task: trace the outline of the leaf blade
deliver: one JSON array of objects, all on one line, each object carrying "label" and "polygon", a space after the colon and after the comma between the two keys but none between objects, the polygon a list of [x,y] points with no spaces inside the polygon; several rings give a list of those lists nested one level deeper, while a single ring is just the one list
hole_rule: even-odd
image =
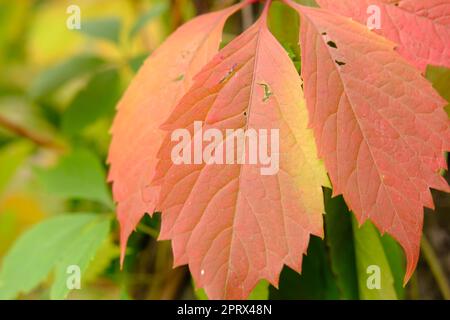
[{"label": "leaf blade", "polygon": [[395,1],[377,0],[363,0],[351,1],[345,0],[341,1],[317,0],[320,6],[331,11],[350,17],[363,24],[366,25],[369,17],[367,11],[370,6],[377,6],[380,11],[381,26],[375,32],[393,41],[399,45],[397,49],[400,54],[422,71],[425,71],[427,65],[436,65],[450,67],[450,47],[449,42],[444,39],[450,38],[450,23],[448,16],[450,13],[450,3],[445,0],[429,0],[425,1],[417,0],[407,0]]},{"label": "leaf blade", "polygon": [[449,149],[450,126],[443,108],[445,102],[432,88],[419,72],[398,56],[392,43],[372,33],[359,24],[321,9],[311,9],[291,3],[302,15],[302,45],[303,77],[306,83],[305,90],[311,125],[314,129],[320,157],[324,158],[333,186],[334,195],[342,194],[361,224],[369,218],[382,233],[387,232],[400,242],[407,257],[406,281],[411,277],[418,260],[423,218],[423,207],[434,207],[429,188],[449,191],[448,183],[439,175],[440,168],[446,168],[444,152]]},{"label": "leaf blade", "polygon": [[84,214],[80,213],[75,215],[61,215],[45,221],[34,226],[23,234],[15,243],[4,258],[0,272],[0,299],[12,299],[20,293],[28,293],[42,281],[46,278],[56,265],[61,257],[71,252],[66,252],[74,242],[82,241],[80,238],[83,234],[82,230],[87,226],[98,221],[102,221],[101,217],[96,214]]},{"label": "leaf blade", "polygon": [[[193,86],[182,99],[164,125],[169,132],[159,154],[160,159],[154,183],[161,183],[161,196],[158,208],[163,212],[160,239],[172,239],[175,265],[188,264],[198,287],[204,288],[210,298],[246,298],[259,279],[266,279],[276,286],[283,263],[300,272],[302,255],[306,250],[310,234],[322,236],[322,223],[323,203],[321,186],[329,184],[322,163],[315,157],[316,153],[311,130],[307,129],[307,115],[301,91],[301,81],[291,60],[282,47],[270,33],[262,18],[217,54],[213,59],[196,77]],[[271,176],[259,175],[261,165],[217,164],[173,165],[171,151],[175,143],[171,141],[171,130],[183,128],[194,134],[193,122],[204,120],[203,130],[216,129],[224,133],[229,129],[280,129],[280,144],[281,164],[280,171]]]},{"label": "leaf blade", "polygon": [[241,8],[245,4],[238,4],[227,9],[198,17],[178,29],[174,34],[170,36],[162,46],[148,58],[117,106],[118,111],[111,130],[112,138],[108,159],[110,166],[108,180],[113,182],[113,189],[114,199],[117,204],[117,214],[121,229],[121,254],[123,260],[127,240],[145,213],[153,214],[159,195],[159,188],[150,186],[156,164],[156,153],[164,138],[164,133],[159,127],[189,87],[193,77],[214,54],[218,49],[224,24],[228,17]]}]

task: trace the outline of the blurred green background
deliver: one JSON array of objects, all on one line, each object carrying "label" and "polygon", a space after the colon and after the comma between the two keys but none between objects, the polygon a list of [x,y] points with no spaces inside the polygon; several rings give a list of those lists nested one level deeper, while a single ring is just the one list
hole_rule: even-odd
[{"label": "blurred green background", "polygon": [[[124,270],[119,270],[118,228],[115,218],[110,186],[106,182],[106,159],[110,138],[109,131],[117,102],[144,60],[177,27],[198,14],[222,8],[237,1],[191,0],[154,0],[14,1],[0,0],[0,299],[20,298],[25,299],[157,299],[204,298],[204,293],[194,291],[187,268],[172,269],[172,256],[169,242],[155,242],[159,227],[159,216],[146,217],[130,240]],[[361,231],[366,239],[373,237],[378,241],[391,268],[392,291],[378,298],[437,299],[448,297],[448,279],[450,268],[450,244],[449,227],[450,199],[448,195],[435,192],[437,214],[426,214],[424,251],[417,272],[406,288],[401,287],[403,264],[402,255],[397,245],[368,226]],[[279,291],[262,281],[252,294],[252,298],[332,299],[341,298],[369,298],[357,284],[359,279],[354,252],[367,250],[367,243],[358,243],[356,234],[348,257],[353,264],[343,266],[352,272],[349,288],[341,289],[332,260],[335,253],[327,244],[327,240],[313,239],[304,262],[302,277],[287,269],[283,271]],[[270,27],[299,68],[298,17],[276,2],[271,10]],[[254,19],[259,6],[255,5],[254,10],[233,16],[225,27],[224,42],[229,41]],[[427,76],[446,99],[450,99],[449,70],[429,67]],[[73,264],[79,265],[82,273],[81,290],[69,291],[66,286],[67,267]],[[75,4],[81,9],[81,30],[71,30],[65,25],[72,13],[67,12],[68,7]],[[326,190],[326,202],[331,212],[326,222],[334,217],[333,210],[347,211],[342,199],[331,200]],[[352,222],[348,214],[349,219],[342,223],[344,232],[352,232]]]}]

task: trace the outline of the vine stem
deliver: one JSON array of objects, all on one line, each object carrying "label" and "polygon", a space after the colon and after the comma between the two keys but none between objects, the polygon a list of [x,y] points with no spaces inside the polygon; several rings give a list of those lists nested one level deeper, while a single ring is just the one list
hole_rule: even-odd
[{"label": "vine stem", "polygon": [[243,29],[248,29],[246,28],[250,27],[253,22],[254,18],[253,13],[253,9],[251,5],[249,6],[247,6],[242,9],[242,19]]},{"label": "vine stem", "polygon": [[13,133],[18,136],[25,138],[31,141],[35,144],[39,146],[51,149],[58,151],[62,151],[63,147],[55,142],[38,135],[32,132],[27,129],[16,124],[5,117],[0,115],[0,126]]},{"label": "vine stem", "polygon": [[444,272],[434,251],[433,248],[428,240],[424,234],[421,241],[421,248],[424,258],[429,266],[432,273],[438,285],[442,295],[445,300],[450,300],[450,289]]},{"label": "vine stem", "polygon": [[150,236],[155,239],[158,239],[159,233],[159,232],[154,229],[142,224],[140,224],[139,226],[138,224],[137,230],[142,232]]}]

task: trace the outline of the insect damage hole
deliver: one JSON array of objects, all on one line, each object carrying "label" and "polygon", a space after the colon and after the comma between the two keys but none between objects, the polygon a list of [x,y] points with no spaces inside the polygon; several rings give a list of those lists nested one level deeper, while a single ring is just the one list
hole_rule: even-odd
[{"label": "insect damage hole", "polygon": [[176,78],[173,80],[176,82],[184,80],[184,76],[185,78],[184,74],[181,74]]},{"label": "insect damage hole", "polygon": [[236,72],[236,69],[238,65],[236,62],[227,72],[227,74],[221,79],[219,83],[222,84],[226,83],[227,82],[233,77]]},{"label": "insect damage hole", "polygon": [[327,42],[327,44],[329,47],[337,49],[337,46],[335,42],[330,40]]},{"label": "insect damage hole", "polygon": [[263,102],[266,102],[273,94],[270,87],[267,83],[258,83],[258,85],[262,86],[264,91]]}]

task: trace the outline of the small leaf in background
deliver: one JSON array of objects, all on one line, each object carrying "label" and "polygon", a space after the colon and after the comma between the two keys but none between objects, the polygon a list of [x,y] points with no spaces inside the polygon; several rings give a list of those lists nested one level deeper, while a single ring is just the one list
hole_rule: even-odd
[{"label": "small leaf in background", "polygon": [[[270,286],[269,282],[265,280],[261,280],[255,287],[250,294],[248,298],[248,300],[268,300],[269,296],[269,286]],[[208,300],[208,298],[206,294],[204,289],[199,289],[195,290],[195,285],[194,288],[195,294],[198,300]]]},{"label": "small leaf in background", "polygon": [[13,127],[17,130],[9,130],[0,125],[0,135],[4,135],[10,137],[18,136],[19,134],[26,135],[32,134],[34,138],[38,137],[40,141],[44,140],[51,141],[56,140],[56,133],[53,126],[50,123],[44,116],[43,108],[39,105],[31,103],[27,97],[23,96],[0,96],[0,114],[2,119],[2,123],[8,123],[10,127]]},{"label": "small leaf in background", "polygon": [[[289,55],[296,65],[297,70],[299,70],[300,57],[299,36],[299,18],[296,12],[281,2],[274,2],[271,6],[268,19],[269,29],[289,54]],[[290,20],[289,24],[285,23]]]},{"label": "small leaf in background", "polygon": [[206,294],[205,290],[201,288],[197,289],[195,289],[195,286],[193,282],[193,286],[196,298],[199,300],[208,300],[208,296]]},{"label": "small leaf in background", "polygon": [[130,59],[128,63],[135,74],[140,68],[149,55],[148,53],[144,53],[139,55],[138,55]]},{"label": "small leaf in background", "polygon": [[70,155],[64,156],[56,166],[47,170],[40,169],[37,171],[40,180],[47,191],[56,195],[72,199],[83,199],[97,201],[102,203],[112,209],[113,205],[110,194],[107,188],[105,174],[104,170],[99,160],[96,155],[87,150],[81,149],[73,151]]},{"label": "small leaf in background", "polygon": [[102,272],[110,265],[112,261],[119,258],[120,254],[120,249],[118,245],[114,243],[113,237],[109,236],[103,243],[99,248],[95,256],[95,258],[89,265],[84,274],[83,278],[83,282],[90,283],[101,277]]},{"label": "small leaf in background", "polygon": [[405,288],[403,285],[403,277],[405,273],[405,269],[406,263],[404,253],[400,246],[392,237],[387,234],[380,237],[383,247],[384,251],[388,261],[394,280],[394,285],[397,295],[397,299],[405,299]]},{"label": "small leaf in background", "polygon": [[158,3],[151,8],[145,13],[141,16],[140,16],[131,29],[129,36],[131,38],[132,38],[138,34],[149,22],[158,17],[168,10],[169,6],[167,2],[163,2],[165,3]]},{"label": "small leaf in background", "polygon": [[[449,82],[450,76],[450,69],[442,67],[433,66],[429,65],[426,71],[426,77],[431,83],[432,81],[433,86],[438,92],[446,101],[450,103],[450,81]],[[450,117],[450,104],[445,107],[446,112]]]},{"label": "small leaf in background", "polygon": [[325,240],[329,250],[331,268],[336,279],[336,281],[342,299],[358,299],[358,282],[356,270],[356,262],[352,226],[352,217],[341,195],[332,199],[331,194],[331,189],[324,187],[325,213]]},{"label": "small leaf in background", "polygon": [[[0,299],[11,299],[22,293],[28,293],[47,277],[55,267],[64,267],[67,263],[78,264],[82,273],[96,251],[106,238],[108,234],[110,220],[103,216],[85,213],[85,214],[62,215],[47,220],[34,226],[20,237],[4,258],[0,273]],[[53,291],[52,298],[62,298],[68,293],[60,289],[62,285],[66,286],[66,277],[57,276],[61,272],[58,268]]]},{"label": "small leaf in background", "polygon": [[293,0],[296,2],[303,5],[311,7],[318,7],[318,5],[316,1],[314,0]]},{"label": "small leaf in background", "polygon": [[36,99],[42,98],[52,93],[72,79],[76,78],[94,71],[106,63],[101,58],[90,54],[83,54],[68,59],[45,70],[36,76],[31,85],[28,93],[31,98]]},{"label": "small leaf in background", "polygon": [[270,285],[268,281],[264,280],[260,280],[250,294],[248,300],[267,300],[269,297],[269,287]]},{"label": "small leaf in background", "polygon": [[0,149],[0,196],[4,190],[12,177],[20,166],[25,160],[28,156],[32,150],[33,146],[30,142],[26,141],[17,141],[9,144]]},{"label": "small leaf in background", "polygon": [[42,220],[46,215],[41,205],[40,200],[36,196],[22,193],[13,193],[1,198],[0,205],[0,256],[2,256],[9,248],[17,237],[26,229]]},{"label": "small leaf in background", "polygon": [[339,299],[339,291],[332,273],[324,241],[317,237],[311,237],[307,255],[303,257],[302,273],[299,274],[286,266],[283,270],[280,277],[279,288],[278,290],[271,286],[270,289],[270,299],[281,299],[285,300],[302,299],[314,300],[323,299],[330,300]]},{"label": "small leaf in background", "polygon": [[102,18],[94,19],[82,22],[80,32],[85,34],[91,37],[110,41],[115,43],[119,43],[120,37],[121,26],[121,22],[119,18],[115,17],[106,17]]},{"label": "small leaf in background", "polygon": [[50,294],[51,299],[65,299],[70,290],[66,283],[68,275],[67,271],[70,266],[78,266],[82,277],[89,264],[94,258],[98,250],[105,242],[109,233],[110,223],[109,219],[97,218],[97,220],[87,225],[81,230],[79,235],[74,239],[72,241],[63,252],[63,256],[57,264],[55,275],[55,279],[52,286]]},{"label": "small leaf in background", "polygon": [[73,135],[81,131],[87,126],[103,116],[113,114],[115,105],[120,97],[120,79],[118,71],[115,69],[96,73],[87,84],[85,88],[78,93],[62,116],[62,128],[65,133],[69,135]]},{"label": "small leaf in background", "polygon": [[[395,290],[394,279],[388,259],[384,251],[384,248],[379,235],[373,224],[368,221],[366,221],[360,228],[356,219],[352,217],[354,241],[355,243],[355,251],[360,298],[366,300],[377,300],[381,299],[386,300],[397,299],[396,288]],[[370,288],[367,284],[368,279],[371,275],[368,271],[369,266],[375,266],[379,268],[380,272],[381,282],[380,289]]]}]

